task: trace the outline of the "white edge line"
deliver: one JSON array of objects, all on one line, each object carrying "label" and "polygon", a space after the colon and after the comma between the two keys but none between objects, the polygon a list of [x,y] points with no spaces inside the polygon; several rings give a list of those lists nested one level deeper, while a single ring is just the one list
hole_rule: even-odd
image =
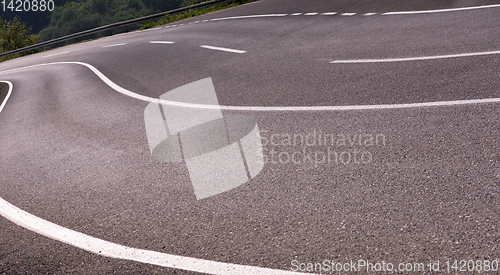
[{"label": "white edge line", "polygon": [[102,46],[104,48],[108,47],[112,47],[125,45],[128,43],[117,43],[119,44],[115,44]]},{"label": "white edge line", "polygon": [[166,41],[151,41],[148,43],[153,44],[173,44],[176,42]]},{"label": "white edge line", "polygon": [[418,11],[408,11],[390,12],[382,13],[382,15],[398,15],[419,14],[433,13],[448,12],[455,11],[472,10],[476,9],[493,8],[500,7],[500,4],[495,4],[493,5],[476,6],[470,7],[455,8],[449,9],[428,10]]},{"label": "white edge line", "polygon": [[2,111],[7,102],[10,97],[11,93],[12,93],[13,85],[10,81],[0,81],[1,82],[7,83],[9,85],[9,89],[5,98],[0,106],[0,112]]},{"label": "white edge line", "polygon": [[11,204],[2,198],[0,198],[0,215],[20,226],[42,235],[76,247],[106,257],[128,260],[165,267],[212,274],[297,274],[297,273],[285,270],[271,269],[253,266],[247,266],[213,261],[169,254],[148,250],[134,248],[121,245],[93,237],[61,226],[35,216]]},{"label": "white edge line", "polygon": [[334,60],[329,63],[336,64],[344,64],[367,63],[378,63],[393,62],[416,61],[430,60],[439,59],[451,58],[466,57],[476,56],[489,55],[500,54],[500,51],[491,51],[487,52],[468,53],[460,54],[443,55],[433,56],[412,57],[408,58],[400,58],[378,59],[363,59],[341,60]]},{"label": "white edge line", "polygon": [[65,51],[67,52],[58,53],[50,55],[44,56],[41,58],[46,58],[50,57],[64,54],[69,53],[71,52],[69,51]]},{"label": "white edge line", "polygon": [[227,20],[236,19],[253,18],[271,17],[280,17],[289,15],[287,14],[263,14],[261,15],[254,15],[242,16],[238,16],[219,18],[212,19],[209,21],[216,21]]},{"label": "white edge line", "polygon": [[238,54],[246,53],[246,51],[233,49],[219,47],[204,45],[200,46],[200,47],[213,50],[226,51],[224,52],[240,53]]},{"label": "white edge line", "polygon": [[[199,272],[218,274],[298,274],[290,271],[271,269],[218,262],[175,255],[128,247],[103,240],[60,226],[35,216],[19,208],[0,198],[0,214],[11,221],[23,227],[48,237],[103,256],[134,261],[161,266]],[[254,111],[305,111],[358,110],[391,109],[421,107],[447,106],[482,103],[500,103],[500,98],[449,101],[403,104],[371,105],[343,106],[284,107],[246,107],[190,104],[161,100],[137,94],[120,87],[91,65],[81,62],[55,62],[2,71],[7,72],[36,67],[61,64],[75,64],[87,67],[109,86],[116,91],[125,95],[144,101],[186,107]],[[1,111],[12,91],[12,83],[8,81],[2,81],[10,85],[8,94],[0,107]]]},{"label": "white edge line", "polygon": [[401,104],[360,105],[334,106],[285,106],[279,107],[257,106],[233,106],[211,105],[187,103],[163,100],[142,95],[132,92],[119,86],[113,82],[93,66],[89,64],[81,62],[55,62],[51,63],[41,64],[3,71],[1,73],[42,66],[64,64],[75,64],[87,67],[112,89],[124,95],[143,101],[151,103],[152,102],[168,106],[173,106],[198,109],[208,109],[242,111],[328,111],[343,111],[366,110],[399,109],[410,108],[433,107],[441,107],[461,105],[493,103],[500,103],[500,98],[475,99],[471,100],[440,101],[434,102],[413,103]]}]

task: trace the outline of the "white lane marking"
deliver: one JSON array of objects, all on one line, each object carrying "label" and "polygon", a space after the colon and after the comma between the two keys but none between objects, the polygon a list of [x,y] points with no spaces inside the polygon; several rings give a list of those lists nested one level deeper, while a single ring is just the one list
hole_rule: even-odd
[{"label": "white lane marking", "polygon": [[315,12],[309,12],[311,13],[306,13],[303,15],[310,16],[316,15],[319,13]]},{"label": "white lane marking", "polygon": [[326,13],[322,13],[322,15],[334,15],[338,13],[336,12],[324,12]]},{"label": "white lane marking", "polygon": [[340,15],[344,16],[352,16],[357,14],[355,13],[344,13]]},{"label": "white lane marking", "polygon": [[[106,241],[60,226],[37,217],[19,208],[0,198],[0,214],[20,226],[43,235],[97,254],[114,258],[131,260],[144,263],[198,272],[218,274],[298,274],[290,271],[268,269],[252,266],[247,266],[223,263],[201,259],[192,258],[145,250],[128,247]],[[49,65],[70,64],[82,65],[88,68],[110,87],[121,94],[143,101],[176,106],[181,106],[193,108],[218,109],[252,111],[328,111],[371,110],[428,107],[436,107],[486,103],[500,103],[500,98],[448,101],[420,103],[402,104],[368,105],[343,106],[281,107],[221,106],[204,105],[167,101],[149,97],[134,93],[119,86],[112,81],[90,64],[79,62],[54,62],[18,68],[0,72],[8,72]],[[9,91],[12,91],[12,82],[2,81],[9,84]]]},{"label": "white lane marking", "polygon": [[246,51],[233,49],[219,47],[204,45],[200,46],[200,47],[213,50],[216,50],[228,52],[237,53],[241,54],[242,53],[246,53]]},{"label": "white lane marking", "polygon": [[69,51],[65,51],[67,52],[63,52],[49,55],[45,56],[44,56],[41,58],[46,58],[55,56],[64,54],[69,53],[71,52]]},{"label": "white lane marking", "polygon": [[200,22],[201,21],[195,21],[194,24],[196,24]]},{"label": "white lane marking", "polygon": [[148,43],[153,44],[173,44],[176,42],[166,41],[151,41]]},{"label": "white lane marking", "polygon": [[495,8],[500,7],[500,4],[496,4],[492,5],[477,6],[467,7],[458,8],[444,9],[432,10],[412,11],[408,11],[390,12],[382,13],[382,15],[402,15],[417,14],[436,13],[447,12],[458,11],[471,10],[478,9],[491,8]]},{"label": "white lane marking", "polygon": [[471,100],[463,100],[428,102],[418,103],[396,104],[364,105],[332,106],[284,106],[280,107],[248,106],[236,106],[210,105],[187,103],[163,100],[142,95],[133,92],[125,89],[119,86],[113,82],[93,66],[89,64],[81,62],[55,62],[51,63],[47,63],[13,69],[0,72],[1,73],[14,71],[24,69],[50,65],[67,64],[74,64],[84,66],[91,70],[95,74],[107,85],[114,90],[124,95],[146,102],[153,102],[164,105],[198,109],[209,109],[241,111],[344,111],[367,110],[398,109],[429,107],[445,107],[459,105],[494,103],[500,103],[500,98],[475,99]]},{"label": "white lane marking", "polygon": [[200,22],[204,23],[202,22],[208,22],[210,20],[204,20]]},{"label": "white lane marking", "polygon": [[294,13],[290,15],[294,16],[297,16],[303,14],[301,13]]},{"label": "white lane marking", "polygon": [[129,260],[171,268],[203,273],[218,274],[298,274],[294,272],[283,270],[276,270],[252,266],[247,266],[213,261],[169,254],[148,250],[134,248],[121,245],[93,237],[58,225],[35,216],[19,208],[0,198],[0,214],[9,220],[20,226],[42,235],[99,255],[119,259]]},{"label": "white lane marking", "polygon": [[369,16],[377,14],[375,13],[367,13],[363,14],[363,16]]},{"label": "white lane marking", "polygon": [[210,21],[218,21],[222,20],[239,19],[254,18],[273,17],[279,17],[286,16],[289,14],[264,14],[260,15],[256,15],[238,16],[228,17],[211,19]]},{"label": "white lane marking", "polygon": [[478,52],[474,53],[454,54],[449,55],[427,56],[417,57],[403,58],[399,58],[377,59],[364,59],[342,60],[334,60],[329,63],[340,64],[364,63],[375,63],[394,62],[415,61],[430,60],[439,59],[452,58],[465,57],[478,56],[489,55],[500,54],[500,51],[491,51],[487,52]]},{"label": "white lane marking", "polygon": [[122,46],[128,44],[126,43],[117,43],[119,44],[115,44],[103,46],[101,47],[105,48],[109,47]]},{"label": "white lane marking", "polygon": [[0,81],[1,82],[7,83],[9,85],[9,89],[6,96],[3,101],[1,105],[0,106],[0,114],[6,104],[12,92],[13,86],[13,84],[9,81]]}]

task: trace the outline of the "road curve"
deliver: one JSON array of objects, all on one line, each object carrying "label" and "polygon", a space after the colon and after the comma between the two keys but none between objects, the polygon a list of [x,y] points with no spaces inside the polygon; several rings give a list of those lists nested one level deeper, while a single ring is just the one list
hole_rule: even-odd
[{"label": "road curve", "polygon": [[[0,80],[12,82],[12,92],[6,101],[8,85],[2,84],[0,121],[0,274],[68,273],[129,274],[253,273],[298,271],[332,273],[333,263],[391,263],[397,274],[400,262],[429,271],[439,259],[441,272],[447,268],[446,261],[474,261],[475,265],[499,261],[500,229],[500,166],[498,108],[500,95],[498,1],[458,1],[445,4],[432,1],[379,1],[370,4],[363,1],[297,1],[265,0],[144,31],[138,31],[77,44],[1,63]],[[263,170],[247,182],[221,194],[196,200],[189,164],[160,162],[151,157],[143,112],[148,102],[182,86],[211,77],[222,115],[243,115],[257,120],[265,163]],[[134,257],[110,255],[86,248],[92,240],[105,249],[111,244],[136,253]],[[383,60],[387,62],[341,63],[347,60]],[[307,263],[321,263],[321,270],[307,270]],[[45,234],[38,223],[50,226]],[[27,223],[18,222],[25,217],[33,218]]]}]

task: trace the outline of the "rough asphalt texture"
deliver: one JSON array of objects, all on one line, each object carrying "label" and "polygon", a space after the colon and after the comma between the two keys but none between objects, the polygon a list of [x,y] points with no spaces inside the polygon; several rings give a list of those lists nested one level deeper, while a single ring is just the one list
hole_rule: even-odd
[{"label": "rough asphalt texture", "polygon": [[[407,263],[454,260],[494,260],[500,258],[500,132],[498,104],[490,104],[387,110],[322,112],[227,112],[256,117],[263,138],[281,143],[286,135],[318,133],[340,135],[385,135],[385,144],[366,146],[346,141],[346,145],[285,146],[268,144],[264,146],[269,162],[255,179],[233,190],[199,201],[195,199],[185,164],[158,163],[150,155],[144,127],[143,109],[148,104],[116,93],[85,67],[74,65],[53,65],[12,72],[0,72],[0,79],[14,82],[14,92],[0,116],[0,197],[41,218],[89,235],[127,246],[223,262],[290,270],[292,260],[307,262],[366,260],[372,262]],[[220,104],[246,106],[327,106],[407,103],[500,97],[500,55],[377,64],[329,64],[332,60],[346,59],[412,57],[500,50],[499,8],[433,14],[382,16],[380,12],[448,8],[500,3],[495,1],[327,1],[266,0],[171,24],[181,26],[114,36],[58,49],[2,63],[0,71],[29,65],[59,61],[79,61],[91,64],[120,86],[140,94],[156,97],[172,89],[203,78],[212,77]],[[102,257],[44,237],[20,227],[1,217],[0,222],[0,274],[191,274],[184,271]],[[270,152],[328,152],[329,148],[338,153],[369,152],[373,159],[368,163],[331,163],[315,165],[301,157],[300,164],[270,159]],[[216,21],[193,24],[188,22],[238,15],[330,11],[359,13],[353,16],[293,16]],[[202,49],[200,44],[246,50],[245,55]],[[148,43],[153,40],[175,41],[174,45]],[[123,46],[101,47],[126,42]],[[371,16],[361,16],[368,12],[379,13]],[[41,58],[66,51],[70,53]]]}]

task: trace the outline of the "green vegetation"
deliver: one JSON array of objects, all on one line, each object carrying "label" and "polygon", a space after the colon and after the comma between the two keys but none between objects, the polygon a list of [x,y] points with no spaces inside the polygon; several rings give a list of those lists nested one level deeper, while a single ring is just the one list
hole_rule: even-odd
[{"label": "green vegetation", "polygon": [[[21,48],[35,44],[38,40],[38,36],[30,34],[32,28],[28,27],[27,28],[25,23],[20,21],[18,17],[13,17],[15,18],[11,22],[0,18],[0,52],[6,52]],[[0,60],[3,61],[15,58],[24,55],[32,53],[38,50],[33,50],[20,54],[13,55],[6,57],[4,57]]]},{"label": "green vegetation", "polygon": [[[150,21],[142,25],[140,29],[146,29],[155,27],[186,19],[208,13],[236,6],[247,3],[257,1],[255,0],[241,0],[231,3],[226,3],[209,7],[192,10],[187,11],[179,14],[173,15],[168,15],[155,22]],[[202,2],[207,2],[205,1],[188,1],[184,0],[184,4],[187,6],[195,4]]]},{"label": "green vegetation", "polygon": [[[195,4],[210,0],[55,0],[55,9],[51,12],[30,12],[18,13],[20,17],[16,16],[12,17],[12,13],[5,13],[6,20],[0,19],[0,52],[7,52],[41,42],[105,25],[141,17]],[[254,1],[257,0],[239,0],[229,4],[222,4],[210,7],[192,10],[177,15],[168,15],[158,20],[145,23],[139,26],[129,26],[128,30],[140,28],[145,29],[173,22]],[[2,61],[41,50],[35,50],[22,54],[17,54],[2,59]],[[31,34],[32,28],[39,30],[38,35]],[[115,29],[113,33],[125,31],[125,27],[123,30]],[[106,35],[102,33],[96,36]]]}]

